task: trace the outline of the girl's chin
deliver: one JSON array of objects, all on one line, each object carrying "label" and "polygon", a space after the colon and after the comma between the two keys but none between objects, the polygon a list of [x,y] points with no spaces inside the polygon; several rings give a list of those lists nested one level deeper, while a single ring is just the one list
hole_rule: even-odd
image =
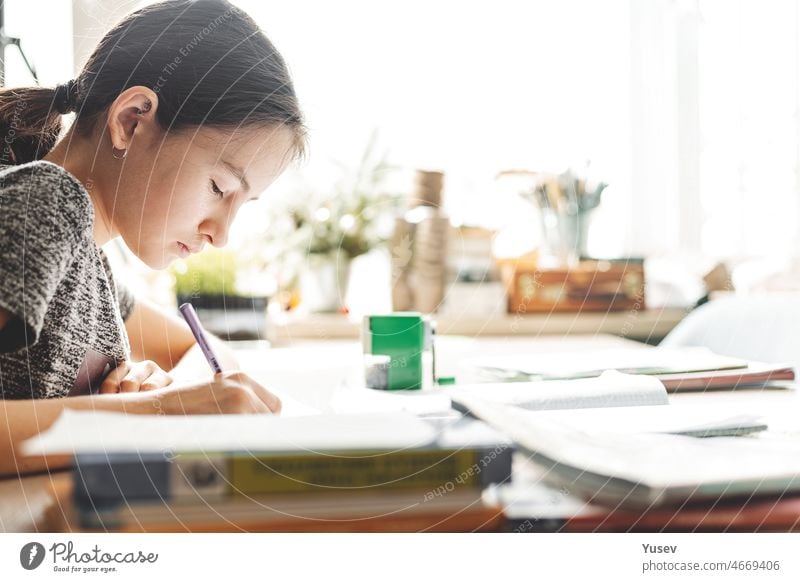
[{"label": "girl's chin", "polygon": [[140,260],[148,267],[155,270],[162,270],[168,267],[180,257],[175,253],[162,252],[160,253],[154,253],[151,255],[137,255]]}]

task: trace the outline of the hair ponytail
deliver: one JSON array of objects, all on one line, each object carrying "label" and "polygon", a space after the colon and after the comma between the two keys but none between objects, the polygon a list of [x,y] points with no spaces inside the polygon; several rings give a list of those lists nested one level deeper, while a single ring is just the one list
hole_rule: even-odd
[{"label": "hair ponytail", "polygon": [[63,85],[57,88],[31,87],[12,88],[0,90],[0,136],[2,140],[0,151],[0,164],[12,165],[24,163],[40,159],[52,150],[56,143],[62,128],[61,109],[63,94]]},{"label": "hair ponytail", "polygon": [[81,89],[81,102],[76,123],[77,132],[91,131],[115,98],[126,88],[137,85],[149,87],[159,96],[156,118],[163,129],[170,131],[199,126],[234,129],[248,125],[285,126],[294,133],[294,153],[298,158],[304,154],[306,133],[303,118],[290,74],[282,56],[250,16],[226,0],[169,0],[148,5],[132,13],[107,32],[89,58],[78,78]]},{"label": "hair ponytail", "polygon": [[76,111],[75,132],[86,135],[95,130],[116,97],[128,87],[139,85],[149,87],[160,96],[156,117],[163,130],[173,131],[199,126],[236,129],[244,125],[285,126],[294,133],[294,156],[301,157],[305,151],[306,133],[303,118],[288,69],[282,57],[251,17],[225,0],[168,0],[146,6],[130,14],[104,35],[75,80],[53,89],[25,88],[0,91],[0,127],[4,140],[1,163],[22,163],[44,157],[54,146],[61,130],[61,113]]}]

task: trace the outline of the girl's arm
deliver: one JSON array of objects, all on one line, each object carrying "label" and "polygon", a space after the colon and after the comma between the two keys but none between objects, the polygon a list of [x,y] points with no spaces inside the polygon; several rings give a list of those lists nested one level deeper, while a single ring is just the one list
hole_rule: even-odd
[{"label": "girl's arm", "polygon": [[[27,457],[21,454],[19,448],[22,442],[49,428],[65,409],[107,411],[140,414],[209,414],[232,413],[279,413],[281,406],[280,400],[246,374],[239,371],[229,371],[214,376],[211,380],[199,380],[143,392],[132,392],[49,399],[19,400],[0,400],[0,476],[11,475],[69,467],[71,462],[71,455]],[[0,334],[13,316],[0,306]],[[187,349],[183,353],[189,359],[195,350]]]},{"label": "girl's arm", "polygon": [[[52,457],[24,457],[19,455],[18,448],[23,441],[50,427],[65,408],[102,410],[145,413],[151,412],[153,397],[139,392],[102,397],[88,396],[39,400],[4,400],[0,398],[0,475],[17,474],[69,466],[71,456]],[[5,308],[0,307],[0,334],[13,317]]]},{"label": "girl's arm", "polygon": [[38,400],[0,400],[0,476],[63,468],[70,466],[71,456],[30,457],[22,455],[19,449],[22,442],[49,428],[64,409],[85,410],[95,410],[141,414],[162,414],[166,415],[201,414],[278,413],[281,408],[280,400],[242,371],[229,371],[215,375],[211,380],[201,380],[147,391]]},{"label": "girl's arm", "polygon": [[21,443],[51,426],[64,409],[88,409],[146,414],[155,412],[154,404],[156,400],[147,391],[101,396],[87,396],[39,400],[0,400],[0,476],[17,474],[69,467],[72,456],[30,457],[20,455],[18,448]]},{"label": "girl's arm", "polygon": [[[155,362],[164,370],[171,371],[183,360],[193,361],[198,359],[190,354],[195,351],[199,353],[199,349],[189,327],[183,319],[149,301],[137,298],[132,311],[125,324],[130,342],[133,359],[137,361],[150,360]],[[224,370],[233,370],[239,367],[233,350],[219,340],[211,336],[212,343]],[[202,372],[207,372],[204,366]]]}]

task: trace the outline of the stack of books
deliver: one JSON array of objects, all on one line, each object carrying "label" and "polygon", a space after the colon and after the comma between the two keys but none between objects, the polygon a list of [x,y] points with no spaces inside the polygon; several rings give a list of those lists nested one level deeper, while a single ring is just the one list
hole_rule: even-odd
[{"label": "stack of books", "polygon": [[[475,364],[492,374],[514,382],[457,385],[448,390],[453,406],[487,422],[514,441],[518,458],[514,483],[493,488],[488,495],[504,509],[511,529],[522,531],[758,531],[796,529],[800,487],[800,441],[796,440],[792,413],[780,410],[781,403],[724,400],[710,405],[705,399],[670,399],[667,393],[700,390],[786,388],[796,375],[793,366],[763,364],[717,355],[703,348],[641,348],[590,351],[578,354],[511,355],[481,359]],[[534,477],[526,476],[519,463],[535,468]]]},{"label": "stack of books", "polygon": [[[673,425],[690,423],[686,409],[671,419],[660,415],[658,429],[625,429],[626,418],[631,421],[650,410],[669,410],[673,407],[646,406],[623,408],[593,426],[588,423],[583,411],[533,411],[472,396],[463,395],[457,398],[461,405],[513,439],[520,453],[541,470],[543,483],[565,490],[588,503],[630,512],[651,511],[657,509],[673,510],[691,504],[718,504],[733,500],[767,498],[800,495],[800,442],[792,435],[773,435],[769,438],[695,438],[699,436],[715,436],[718,432],[712,424],[704,426],[700,435]],[[696,411],[708,419],[715,413],[700,405]],[[726,434],[732,427],[722,426]]]},{"label": "stack of books", "polygon": [[477,361],[473,364],[485,373],[503,380],[567,380],[596,377],[609,369],[624,373],[654,376],[662,383],[668,392],[693,391],[718,389],[757,388],[784,382],[795,381],[795,371],[792,365],[755,362],[719,355],[703,347],[673,348],[654,348],[644,346],[633,348],[608,349],[577,353],[565,352],[553,354],[520,354],[486,357]]},{"label": "stack of books", "polygon": [[69,531],[162,532],[291,531],[468,531],[496,528],[503,519],[502,511],[484,502],[482,493],[489,485],[510,481],[512,450],[507,440],[476,441],[452,439],[424,421],[406,413],[323,415],[298,418],[262,417],[134,417],[117,414],[69,411],[47,432],[27,444],[29,454],[74,453],[71,487],[59,493],[54,528]]},{"label": "stack of books", "polygon": [[800,495],[792,493],[769,496],[747,496],[708,502],[688,502],[677,505],[653,508],[626,508],[592,503],[574,494],[563,484],[557,487],[545,484],[546,469],[535,467],[531,462],[519,465],[514,483],[495,487],[486,495],[503,507],[508,521],[507,527],[510,531],[527,532],[748,532],[795,531],[800,525]]}]

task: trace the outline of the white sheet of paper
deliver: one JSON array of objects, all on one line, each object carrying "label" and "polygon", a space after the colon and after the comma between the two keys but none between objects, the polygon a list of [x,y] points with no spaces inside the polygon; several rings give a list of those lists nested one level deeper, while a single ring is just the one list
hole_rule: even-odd
[{"label": "white sheet of paper", "polygon": [[704,404],[674,403],[667,406],[635,406],[604,408],[589,408],[569,410],[556,410],[526,411],[532,423],[542,419],[568,426],[576,430],[623,433],[627,434],[648,433],[668,433],[677,434],[695,430],[708,430],[738,427],[748,427],[767,424],[767,420],[762,416],[751,414],[748,409],[736,404],[723,404],[712,407]]},{"label": "white sheet of paper", "polygon": [[408,412],[419,415],[448,414],[452,411],[449,394],[440,390],[390,391],[382,391],[365,388],[355,388],[339,391],[334,393],[331,403],[332,410],[337,413],[356,413],[402,411]]},{"label": "white sheet of paper", "polygon": [[596,378],[573,380],[497,383],[491,383],[453,386],[447,390],[452,397],[475,396],[487,401],[518,406],[534,410],[546,410],[629,406],[662,405],[668,404],[668,396],[662,383],[657,379],[650,376],[623,374],[613,371],[608,371]]},{"label": "white sheet of paper", "polygon": [[65,410],[50,429],[23,443],[23,453],[28,454],[73,454],[77,452],[226,451],[236,450],[269,451],[298,450],[345,450],[379,448],[399,449],[430,444],[436,437],[436,432],[431,425],[409,413],[400,412],[365,414],[320,415],[293,417],[266,415],[198,415],[190,416],[128,415],[119,413]]},{"label": "white sheet of paper", "polygon": [[307,404],[291,396],[284,390],[270,387],[270,391],[281,400],[282,406],[280,415],[283,417],[292,417],[316,415],[323,413],[318,409]]}]

